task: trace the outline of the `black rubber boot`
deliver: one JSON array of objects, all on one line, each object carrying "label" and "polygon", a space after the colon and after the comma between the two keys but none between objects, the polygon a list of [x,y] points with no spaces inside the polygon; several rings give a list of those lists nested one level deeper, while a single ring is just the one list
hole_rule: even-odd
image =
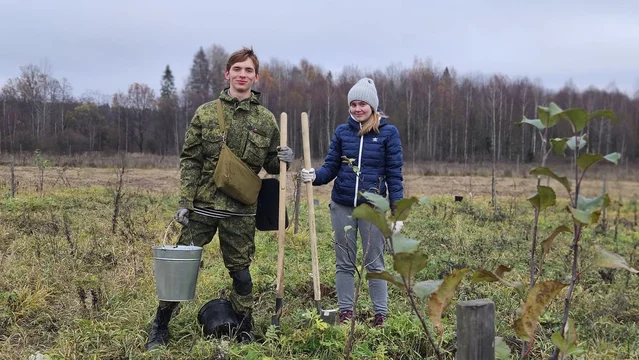
[{"label": "black rubber boot", "polygon": [[256,340],[252,332],[253,324],[253,319],[251,314],[246,315],[238,314],[238,326],[236,336],[236,341],[240,343],[250,343]]},{"label": "black rubber boot", "polygon": [[174,308],[172,307],[166,307],[164,308],[158,307],[155,318],[152,325],[148,341],[146,345],[146,351],[151,350],[161,345],[165,345],[169,339],[169,332],[168,327]]}]

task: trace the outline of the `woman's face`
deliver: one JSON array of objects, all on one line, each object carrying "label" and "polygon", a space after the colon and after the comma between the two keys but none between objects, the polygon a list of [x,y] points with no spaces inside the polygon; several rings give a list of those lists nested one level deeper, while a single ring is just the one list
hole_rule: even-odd
[{"label": "woman's face", "polygon": [[372,109],[370,105],[363,101],[355,100],[350,103],[350,112],[353,117],[359,122],[365,121],[371,117],[372,113]]}]

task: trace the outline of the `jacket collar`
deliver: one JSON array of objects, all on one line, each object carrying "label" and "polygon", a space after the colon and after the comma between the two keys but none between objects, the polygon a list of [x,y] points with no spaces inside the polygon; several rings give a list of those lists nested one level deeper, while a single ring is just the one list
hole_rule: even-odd
[{"label": "jacket collar", "polygon": [[255,105],[259,105],[260,103],[261,92],[256,91],[251,89],[251,96],[248,98],[241,101],[236,98],[231,96],[228,87],[221,91],[219,98],[224,101],[232,104],[235,110],[242,109],[248,111],[250,110],[251,104]]}]

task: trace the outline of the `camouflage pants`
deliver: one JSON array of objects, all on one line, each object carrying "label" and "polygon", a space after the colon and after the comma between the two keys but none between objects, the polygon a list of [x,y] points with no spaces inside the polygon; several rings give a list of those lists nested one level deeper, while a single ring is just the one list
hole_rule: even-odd
[{"label": "camouflage pants", "polygon": [[[250,278],[249,268],[255,252],[255,244],[254,240],[255,230],[255,216],[240,216],[221,219],[208,217],[190,212],[188,216],[189,220],[188,225],[182,227],[178,245],[193,245],[202,247],[211,242],[215,234],[219,229],[219,240],[224,264],[233,279],[233,285],[230,300],[237,313],[248,314],[252,313],[253,303],[252,284]],[[160,308],[176,307],[179,303],[160,301]],[[243,293],[239,294],[237,290],[238,286]]]}]

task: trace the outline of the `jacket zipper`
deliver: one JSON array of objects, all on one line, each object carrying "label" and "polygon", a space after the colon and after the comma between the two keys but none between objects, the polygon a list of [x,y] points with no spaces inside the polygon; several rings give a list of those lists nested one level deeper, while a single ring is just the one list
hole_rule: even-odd
[{"label": "jacket zipper", "polygon": [[[363,138],[364,138],[363,134],[360,138],[360,142],[358,160],[357,165],[358,163],[358,170],[356,174],[356,181],[354,199],[354,207],[357,207],[358,187],[359,183],[359,179],[361,172],[361,161],[363,145]],[[362,127],[361,122],[360,124],[360,130]]]}]

